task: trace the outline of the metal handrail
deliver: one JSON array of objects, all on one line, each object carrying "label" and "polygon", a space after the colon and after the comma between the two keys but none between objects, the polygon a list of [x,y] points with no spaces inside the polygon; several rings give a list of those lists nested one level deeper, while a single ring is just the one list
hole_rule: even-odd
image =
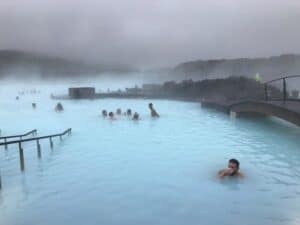
[{"label": "metal handrail", "polygon": [[0,147],[2,145],[6,145],[20,143],[31,141],[37,141],[37,140],[50,138],[50,139],[54,137],[61,137],[67,134],[67,133],[70,134],[71,132],[71,128],[68,129],[61,133],[50,135],[43,136],[31,138],[18,140],[11,141],[5,142],[0,143]]},{"label": "metal handrail", "polygon": [[275,79],[274,79],[263,83],[265,84],[272,83],[272,82],[285,79],[290,78],[300,77],[300,75],[289,75],[291,76],[287,76]]},{"label": "metal handrail", "polygon": [[286,79],[300,77],[300,75],[289,75],[291,76],[286,76],[279,78],[268,81],[262,84],[264,85],[265,99],[267,101],[269,101],[268,90],[268,84],[269,84],[276,81],[283,80],[283,99],[280,100],[286,101],[288,96],[287,93],[286,83]]},{"label": "metal handrail", "polygon": [[27,136],[31,134],[36,135],[37,133],[37,129],[33,129],[35,130],[32,130],[28,132],[23,134],[17,135],[6,136],[0,137],[0,140],[4,139],[4,140],[12,138],[21,138]]},{"label": "metal handrail", "polygon": [[[5,149],[7,149],[7,145],[12,144],[18,144],[19,148],[20,166],[21,171],[24,171],[25,169],[25,165],[24,154],[23,150],[22,145],[23,142],[36,141],[37,145],[37,152],[38,158],[41,158],[41,147],[39,141],[40,140],[49,138],[50,140],[50,144],[51,150],[53,147],[53,143],[52,138],[55,137],[60,137],[60,140],[62,140],[62,136],[66,135],[67,134],[71,135],[71,128],[68,129],[61,133],[50,135],[43,136],[25,139],[16,140],[12,141],[4,142],[0,143],[0,147],[1,145],[5,145]],[[29,132],[23,135],[11,136],[8,137],[18,137],[23,136],[29,133],[31,132]],[[1,173],[0,176],[0,191],[2,188],[1,177]],[[36,130],[32,130],[35,131],[36,134]]]}]

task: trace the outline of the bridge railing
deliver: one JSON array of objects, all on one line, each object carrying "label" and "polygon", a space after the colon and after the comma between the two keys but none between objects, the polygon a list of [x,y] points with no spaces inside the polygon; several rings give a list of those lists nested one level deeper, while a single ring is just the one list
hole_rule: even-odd
[{"label": "bridge railing", "polygon": [[[299,97],[299,90],[292,90],[290,95],[290,91],[288,89],[288,81],[290,81],[294,78],[300,78],[300,76],[300,75],[294,75],[290,76],[287,76],[279,78],[269,81],[265,82],[264,85],[265,100],[268,101],[272,100],[279,101],[296,100],[300,100]],[[293,85],[295,86],[294,89],[298,85]],[[300,84],[300,79],[299,80],[299,86]],[[278,86],[278,82],[280,82],[279,84]],[[294,81],[293,84],[295,83]]]},{"label": "bridge railing", "polygon": [[33,135],[37,135],[37,129],[33,129],[35,130],[32,130],[23,134],[16,135],[4,136],[0,137],[0,140],[4,140],[4,142],[3,142],[5,146],[5,148],[7,148],[7,144],[6,144],[8,139],[19,138],[21,140],[23,139],[21,138],[28,136],[32,134]]}]

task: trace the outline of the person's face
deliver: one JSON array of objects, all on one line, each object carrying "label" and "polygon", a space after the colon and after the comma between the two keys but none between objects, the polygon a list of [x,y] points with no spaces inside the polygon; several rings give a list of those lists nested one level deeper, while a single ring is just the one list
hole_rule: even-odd
[{"label": "person's face", "polygon": [[234,172],[237,172],[238,170],[237,164],[229,162],[228,164],[228,168],[232,169]]}]

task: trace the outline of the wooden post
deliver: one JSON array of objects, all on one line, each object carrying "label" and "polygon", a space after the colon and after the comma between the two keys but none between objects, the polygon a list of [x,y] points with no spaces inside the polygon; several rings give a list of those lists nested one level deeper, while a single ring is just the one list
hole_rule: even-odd
[{"label": "wooden post", "polygon": [[51,150],[53,148],[53,144],[52,137],[50,137],[50,144]]},{"label": "wooden post", "polygon": [[39,160],[41,157],[41,147],[39,141],[39,139],[37,139],[37,153]]},{"label": "wooden post", "polygon": [[2,183],[1,176],[1,172],[0,174],[0,191],[2,188]]},{"label": "wooden post", "polygon": [[20,161],[20,165],[21,171],[24,171],[25,167],[24,158],[23,148],[22,150],[21,142],[19,142],[19,151]]}]

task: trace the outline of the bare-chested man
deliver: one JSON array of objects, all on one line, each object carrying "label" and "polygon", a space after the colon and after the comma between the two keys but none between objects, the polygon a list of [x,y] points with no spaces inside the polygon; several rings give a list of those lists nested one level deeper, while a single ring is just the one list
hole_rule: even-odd
[{"label": "bare-chested man", "polygon": [[149,108],[151,112],[151,116],[154,117],[159,117],[159,115],[154,108],[152,103],[149,103]]},{"label": "bare-chested man", "polygon": [[240,164],[238,160],[236,159],[230,159],[228,163],[228,168],[222,170],[218,172],[218,176],[221,178],[228,176],[235,177],[244,177],[244,176],[239,170]]}]

